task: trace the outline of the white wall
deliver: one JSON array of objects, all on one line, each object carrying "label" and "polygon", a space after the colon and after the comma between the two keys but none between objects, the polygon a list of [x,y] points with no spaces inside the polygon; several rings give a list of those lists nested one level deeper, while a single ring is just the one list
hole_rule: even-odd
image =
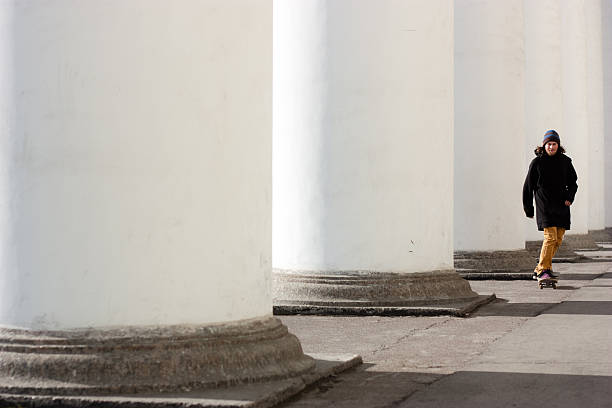
[{"label": "white wall", "polygon": [[452,247],[453,17],[453,5],[446,0],[398,1],[378,1],[358,0],[321,1],[286,0],[274,4],[274,138],[273,263],[275,268],[317,270],[367,270],[408,272],[452,268]]},{"label": "white wall", "polygon": [[[589,191],[588,230],[602,230],[605,226],[605,189],[604,185],[605,159],[603,97],[602,22],[602,8],[601,0],[585,0],[587,59],[587,100],[589,147],[589,158],[588,162],[589,168]],[[612,20],[608,20],[605,24],[610,25]]]},{"label": "white wall", "polygon": [[563,92],[564,132],[560,134],[561,144],[566,148],[568,156],[572,158],[574,166],[578,175],[578,190],[574,203],[571,208],[571,234],[584,234],[588,232],[589,188],[590,177],[589,172],[589,131],[587,107],[587,73],[586,28],[585,7],[584,0],[560,0],[561,4],[562,50],[562,82]]},{"label": "white wall", "polygon": [[525,175],[524,81],[523,12],[522,0],[455,0],[455,208],[455,250],[512,250],[521,249],[525,247],[524,215],[521,200],[521,193]]},{"label": "white wall", "polygon": [[612,227],[612,23],[612,0],[602,0],[602,28],[603,50],[603,68],[604,110],[605,158],[604,178],[605,192],[605,227]]},{"label": "white wall", "polygon": [[0,52],[1,58],[0,85],[0,324],[55,329],[89,326],[207,323],[260,316],[271,313],[269,274],[271,251],[271,13],[271,0],[222,0],[169,2],[160,0],[57,1],[0,2]]},{"label": "white wall", "polygon": [[[554,129],[562,135],[564,134],[563,123],[563,96],[561,86],[561,20],[559,0],[524,0],[525,52],[525,124],[526,134],[525,155],[526,159],[524,171],[525,177],[529,165],[535,157],[534,152],[535,147],[541,144],[545,132],[550,129]],[[542,232],[538,231],[535,218],[530,219],[525,218],[526,230],[526,241],[542,240]]]}]

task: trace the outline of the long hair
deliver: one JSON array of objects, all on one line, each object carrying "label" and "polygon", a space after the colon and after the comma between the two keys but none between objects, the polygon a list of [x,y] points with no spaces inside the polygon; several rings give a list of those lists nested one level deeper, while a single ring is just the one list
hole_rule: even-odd
[{"label": "long hair", "polygon": [[[538,156],[542,156],[547,153],[546,152],[544,148],[544,146],[537,146],[534,151],[535,155]],[[563,153],[567,152],[566,151],[560,143],[556,154]]]}]

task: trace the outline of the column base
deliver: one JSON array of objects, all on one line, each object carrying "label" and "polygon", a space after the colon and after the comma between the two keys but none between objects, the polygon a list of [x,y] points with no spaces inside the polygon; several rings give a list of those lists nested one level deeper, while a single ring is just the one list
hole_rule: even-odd
[{"label": "column base", "polygon": [[612,244],[612,228],[604,228],[606,229],[598,230],[589,230],[589,231],[588,235],[597,243],[605,243]]},{"label": "column base", "polygon": [[590,233],[586,234],[573,234],[569,233],[564,236],[562,247],[564,243],[573,251],[580,251],[599,250],[602,248],[597,245],[593,237]]},{"label": "column base", "polygon": [[486,301],[490,300],[490,296],[481,297],[471,290],[469,283],[452,270],[411,273],[393,273],[362,271],[340,271],[336,272],[308,271],[295,271],[275,269],[273,273],[274,314],[364,315],[464,315]]},{"label": "column base", "polygon": [[511,251],[455,251],[454,256],[455,268],[460,275],[466,279],[475,280],[493,279],[500,280],[525,279],[531,279],[533,271],[538,262],[539,252],[537,257],[532,252],[525,250],[513,250]]},{"label": "column base", "polygon": [[[553,258],[553,262],[579,262],[588,259],[586,256],[576,253],[576,251],[597,251],[601,249],[590,234],[565,234],[562,244]],[[535,256],[539,257],[540,250],[542,245],[542,240],[537,241],[526,241],[526,248]]]},{"label": "column base", "polygon": [[156,393],[180,392],[303,375],[315,367],[314,360],[303,353],[299,342],[277,318],[266,317],[223,324],[137,327],[123,327],[114,329],[92,329],[57,331],[35,331],[1,328],[0,333],[0,393],[11,394],[65,395]]},{"label": "column base", "polygon": [[[557,263],[578,262],[587,258],[582,255],[577,254],[566,241],[564,237],[564,240],[561,246],[557,251],[553,258],[553,263]],[[526,247],[529,252],[538,260],[539,260],[540,253],[543,241],[539,240],[537,241],[526,241]]]},{"label": "column base", "polygon": [[345,355],[311,354],[316,364],[315,369],[305,374],[287,379],[273,380],[262,382],[237,385],[230,387],[162,394],[98,395],[78,395],[71,396],[0,394],[0,407],[30,407],[85,408],[99,407],[114,408],[167,408],[171,407],[198,408],[218,408],[271,407],[286,401],[322,380],[336,376],[347,370],[362,364],[362,358],[357,355]]}]

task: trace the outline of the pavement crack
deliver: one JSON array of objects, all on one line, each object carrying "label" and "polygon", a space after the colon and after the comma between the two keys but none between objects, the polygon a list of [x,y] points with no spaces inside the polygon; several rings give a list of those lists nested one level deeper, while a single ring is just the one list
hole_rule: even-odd
[{"label": "pavement crack", "polygon": [[373,356],[380,352],[388,350],[395,347],[399,345],[404,341],[413,336],[417,333],[422,331],[424,332],[431,329],[442,325],[448,322],[451,319],[446,319],[439,321],[435,322],[425,327],[421,328],[414,328],[410,330],[406,334],[399,337],[394,341],[391,344],[385,345],[384,344],[380,346],[375,350],[372,351],[371,354]]}]

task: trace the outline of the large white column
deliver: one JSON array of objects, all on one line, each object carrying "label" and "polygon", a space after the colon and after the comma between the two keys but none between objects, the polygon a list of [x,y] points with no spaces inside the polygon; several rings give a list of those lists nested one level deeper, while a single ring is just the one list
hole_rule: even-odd
[{"label": "large white column", "polygon": [[325,1],[290,0],[274,3],[274,69],[273,260],[277,281],[275,298],[278,304],[308,303],[380,306],[384,304],[405,305],[411,302],[476,296],[453,270],[452,246],[453,100],[453,5],[445,0],[408,2],[355,0]]},{"label": "large white column", "polygon": [[[525,154],[526,159],[523,173],[525,177],[529,165],[535,157],[534,152],[535,147],[541,144],[545,132],[550,129],[555,129],[563,136],[563,96],[561,86],[561,23],[560,6],[558,0],[524,0],[525,37],[525,131],[526,135]],[[524,217],[526,228],[526,241],[533,241],[542,240],[542,233],[537,230],[535,218],[531,219]]]},{"label": "large white column", "polygon": [[[272,2],[225,0],[167,2],[161,0],[59,1],[0,2],[0,242],[0,385],[4,388],[6,376],[23,376],[25,390],[45,385],[43,380],[78,381],[65,392],[80,392],[80,387],[112,392],[168,389],[297,373],[312,368],[312,361],[302,354],[299,344],[271,315],[270,271],[271,265],[271,150]],[[206,342],[223,344],[228,348],[202,347]],[[70,357],[79,349],[80,359]]]},{"label": "large white column", "polygon": [[567,151],[568,156],[572,158],[574,166],[578,175],[578,190],[575,201],[571,208],[571,228],[568,235],[584,234],[588,233],[589,185],[589,131],[587,107],[587,61],[585,7],[584,0],[561,0],[562,58],[561,62],[564,111],[564,132],[560,133],[561,143]]},{"label": "large white column", "polygon": [[524,215],[521,203],[521,190],[526,172],[525,163],[524,76],[523,15],[522,0],[497,1],[455,0],[455,7],[455,227],[455,249],[461,251],[521,250],[525,248]]},{"label": "large white column", "polygon": [[[589,164],[588,230],[597,230],[605,229],[605,189],[604,185],[605,161],[604,115],[603,98],[603,62],[602,53],[603,49],[602,14],[602,5],[601,0],[585,0],[587,60],[587,113],[589,146],[588,144],[589,155],[588,166]],[[612,21],[608,21],[604,24],[609,25]]]},{"label": "large white column", "polygon": [[612,21],[612,0],[602,0],[602,27],[603,49],[603,78],[604,100],[604,122],[605,144],[605,176],[604,180],[605,188],[605,226],[608,228],[612,227],[612,24],[609,23]]}]

